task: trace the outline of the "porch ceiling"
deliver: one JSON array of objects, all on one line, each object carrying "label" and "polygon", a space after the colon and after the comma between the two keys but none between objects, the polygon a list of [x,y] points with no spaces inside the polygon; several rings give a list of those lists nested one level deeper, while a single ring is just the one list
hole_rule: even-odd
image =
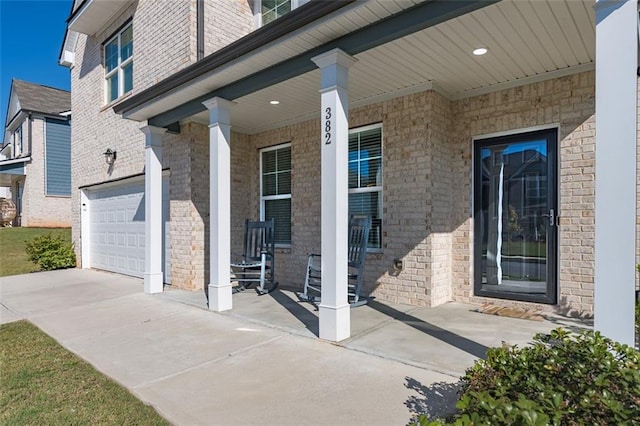
[{"label": "porch ceiling", "polygon": [[[434,88],[454,100],[512,85],[550,78],[592,68],[595,56],[595,17],[592,0],[548,1],[518,1],[506,0],[355,55],[359,62],[350,69],[350,101],[353,108],[397,96]],[[315,117],[320,105],[319,87],[320,83],[319,70],[315,70],[234,100],[237,104],[232,111],[232,124],[235,130],[246,133],[255,133]],[[483,56],[475,56],[470,52],[477,47],[487,47],[488,53]],[[208,123],[208,114],[204,112],[191,117],[196,121]],[[280,105],[269,105],[270,100],[280,100]]]}]

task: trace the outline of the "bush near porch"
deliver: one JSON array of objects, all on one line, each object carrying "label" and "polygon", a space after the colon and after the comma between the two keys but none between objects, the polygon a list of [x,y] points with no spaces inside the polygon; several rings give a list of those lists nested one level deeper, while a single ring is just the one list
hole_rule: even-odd
[{"label": "bush near porch", "polygon": [[50,233],[45,235],[39,236],[30,241],[26,242],[26,251],[31,261],[40,267],[40,269],[46,271],[51,270],[68,268],[76,266],[76,258],[72,243],[65,241],[64,236],[54,236]]},{"label": "bush near porch", "polygon": [[0,228],[0,277],[40,271],[40,267],[29,260],[29,256],[26,252],[26,243],[37,237],[41,237],[50,234],[54,237],[61,237],[66,243],[71,243],[71,228],[27,228],[17,227],[15,228]]},{"label": "bush near porch", "polygon": [[463,386],[456,407],[458,411],[452,418],[450,423],[440,420],[429,422],[425,415],[418,420],[421,426],[450,424],[466,426],[486,424],[553,425],[576,425],[580,424],[601,425],[640,425],[640,352],[626,345],[615,342],[602,336],[599,332],[587,331],[580,334],[574,334],[557,328],[548,335],[537,334],[531,347],[520,348],[509,346],[490,349],[487,353],[487,359],[477,361],[462,378]]}]

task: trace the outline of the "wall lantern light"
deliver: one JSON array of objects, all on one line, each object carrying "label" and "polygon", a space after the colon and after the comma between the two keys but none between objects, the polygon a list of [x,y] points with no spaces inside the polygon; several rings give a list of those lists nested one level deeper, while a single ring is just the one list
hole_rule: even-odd
[{"label": "wall lantern light", "polygon": [[105,156],[106,163],[110,166],[112,166],[114,163],[116,159],[116,151],[109,148],[102,154]]},{"label": "wall lantern light", "polygon": [[403,270],[403,260],[399,258],[397,258],[393,260],[393,265],[394,269],[398,272]]}]

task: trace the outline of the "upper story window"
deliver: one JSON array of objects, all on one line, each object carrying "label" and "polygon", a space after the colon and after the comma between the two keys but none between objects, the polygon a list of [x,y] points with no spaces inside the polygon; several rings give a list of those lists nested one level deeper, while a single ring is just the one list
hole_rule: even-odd
[{"label": "upper story window", "polygon": [[373,125],[350,130],[349,139],[349,157],[348,161],[349,183],[349,213],[358,216],[370,216],[372,220],[372,225],[369,238],[368,248],[374,250],[382,250],[382,153],[382,124]]},{"label": "upper story window", "polygon": [[273,218],[275,223],[275,244],[291,245],[291,144],[289,143],[261,150],[260,155],[261,183],[261,220],[268,220]]},{"label": "upper story window", "polygon": [[255,6],[254,8],[256,20],[256,28],[267,24],[288,13],[292,10],[308,2],[310,0],[255,0]]},{"label": "upper story window", "polygon": [[291,11],[292,7],[292,0],[262,0],[262,7],[261,11],[262,15],[262,24],[264,25],[278,18]]},{"label": "upper story window", "polygon": [[13,136],[14,146],[13,153],[13,157],[17,157],[23,154],[24,150],[23,142],[23,138],[22,125],[21,125],[14,131]]},{"label": "upper story window", "polygon": [[133,89],[133,37],[132,24],[128,24],[106,43],[104,47],[105,83],[105,99],[108,104],[123,95],[129,92]]}]

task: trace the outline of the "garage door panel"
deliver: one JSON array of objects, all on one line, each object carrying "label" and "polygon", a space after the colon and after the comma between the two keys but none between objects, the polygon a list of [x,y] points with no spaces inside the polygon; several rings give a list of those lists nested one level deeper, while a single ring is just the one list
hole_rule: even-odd
[{"label": "garage door panel", "polygon": [[[139,181],[114,187],[94,190],[89,193],[89,197],[91,204],[90,214],[91,266],[97,268],[139,277],[144,276],[145,240],[144,182]],[[169,231],[169,200],[168,181],[166,177],[163,181],[163,214],[164,242],[163,259],[165,282],[170,282]]]}]

